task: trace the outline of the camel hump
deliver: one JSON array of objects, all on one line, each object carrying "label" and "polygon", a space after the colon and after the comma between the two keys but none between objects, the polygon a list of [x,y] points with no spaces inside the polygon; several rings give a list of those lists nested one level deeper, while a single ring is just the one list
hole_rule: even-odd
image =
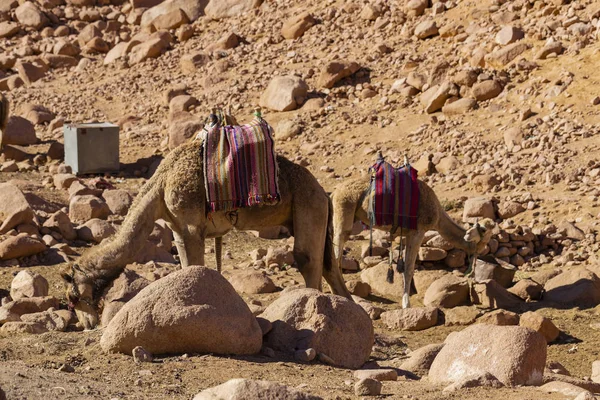
[{"label": "camel hump", "polygon": [[3,133],[5,131],[8,121],[10,109],[10,105],[8,100],[5,96],[4,94],[0,93],[0,129]]}]

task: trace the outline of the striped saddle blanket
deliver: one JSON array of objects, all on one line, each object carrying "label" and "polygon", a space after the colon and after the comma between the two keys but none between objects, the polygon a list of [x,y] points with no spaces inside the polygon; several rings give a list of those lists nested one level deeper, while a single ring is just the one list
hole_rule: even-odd
[{"label": "striped saddle blanket", "polygon": [[278,203],[280,197],[278,185],[278,172],[273,137],[272,127],[258,115],[253,121],[245,125],[223,125],[217,122],[213,127],[205,128],[203,152],[205,185],[208,203],[208,212],[223,211],[230,211],[239,208],[261,205],[272,205]]},{"label": "striped saddle blanket", "polygon": [[371,182],[369,202],[369,218],[373,226],[390,226],[394,228],[417,229],[417,217],[419,202],[418,171],[407,164],[399,168],[394,167],[380,158],[370,169],[372,178]]}]

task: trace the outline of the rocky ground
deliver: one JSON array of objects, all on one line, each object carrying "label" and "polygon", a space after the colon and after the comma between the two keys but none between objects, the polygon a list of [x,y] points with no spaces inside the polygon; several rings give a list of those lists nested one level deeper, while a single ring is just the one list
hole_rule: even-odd
[{"label": "rocky ground", "polygon": [[[598,230],[600,162],[597,158],[600,108],[598,62],[600,47],[600,8],[597,2],[578,0],[477,1],[449,0],[372,1],[170,0],[37,0],[0,3],[0,89],[11,103],[10,121],[2,136],[0,163],[0,340],[0,387],[9,398],[190,398],[202,390],[234,378],[267,379],[325,398],[358,398],[354,370],[328,365],[326,357],[311,362],[265,345],[258,356],[224,357],[192,352],[186,355],[157,356],[152,363],[135,364],[130,355],[106,353],[99,344],[103,331],[84,332],[67,309],[59,269],[114,233],[123,221],[132,200],[166,154],[196,133],[213,107],[228,106],[240,121],[248,121],[257,105],[275,130],[277,151],[310,170],[328,192],[344,181],[365,175],[379,149],[395,165],[407,156],[456,222],[469,223],[488,216],[498,223],[472,281],[463,278],[467,256],[433,231],[425,237],[415,278],[414,314],[400,313],[401,278],[392,285],[385,282],[388,242],[384,233],[376,233],[372,257],[368,250],[368,232],[357,225],[347,246],[343,267],[347,284],[374,321],[374,346],[366,367],[396,368],[398,379],[383,382],[382,394],[394,398],[455,398],[526,399],[576,397],[571,386],[554,395],[535,387],[497,388],[489,377],[452,392],[425,371],[412,371],[405,363],[410,353],[426,345],[442,343],[450,333],[481,322],[524,326],[539,331],[548,340],[545,382],[561,380],[600,394],[598,356],[600,285]],[[293,239],[277,229],[259,233],[235,232],[225,237],[225,275],[257,316],[279,297],[279,290],[304,284],[289,253]],[[120,174],[75,177],[64,163],[63,128],[68,123],[107,121],[120,125]],[[113,298],[129,294],[179,269],[170,230],[159,220],[123,287]]]}]

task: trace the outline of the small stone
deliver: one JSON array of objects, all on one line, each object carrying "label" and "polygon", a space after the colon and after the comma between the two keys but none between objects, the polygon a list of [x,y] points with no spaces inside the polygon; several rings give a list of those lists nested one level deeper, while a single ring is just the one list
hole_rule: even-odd
[{"label": "small stone", "polygon": [[143,363],[145,362],[150,363],[154,360],[152,354],[147,351],[142,347],[140,346],[136,346],[132,351],[132,355],[136,363]]},{"label": "small stone", "polygon": [[357,382],[354,387],[355,394],[358,396],[376,396],[381,394],[382,384],[377,380],[369,378],[365,378]]}]

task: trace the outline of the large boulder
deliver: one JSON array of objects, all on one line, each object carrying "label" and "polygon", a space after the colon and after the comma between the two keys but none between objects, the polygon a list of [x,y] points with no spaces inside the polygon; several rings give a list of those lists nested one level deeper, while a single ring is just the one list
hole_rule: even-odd
[{"label": "large boulder", "polygon": [[107,204],[101,199],[92,195],[84,195],[72,197],[69,206],[69,216],[72,221],[84,223],[94,218],[105,219],[111,214],[110,210]]},{"label": "large boulder", "polygon": [[194,22],[203,14],[208,1],[209,0],[167,0],[147,10],[142,14],[141,21],[141,26],[149,26],[157,17],[171,13],[180,9],[184,12],[190,22]]},{"label": "large boulder", "polygon": [[0,234],[3,234],[7,232],[18,225],[31,222],[34,217],[34,213],[21,190],[16,186],[10,183],[0,183]]},{"label": "large boulder", "polygon": [[204,10],[207,16],[214,19],[220,19],[230,17],[237,17],[261,5],[264,0],[211,0]]},{"label": "large boulder", "polygon": [[229,279],[229,281],[238,292],[248,294],[259,294],[276,292],[277,288],[271,279],[266,274],[264,271],[259,271],[252,270],[248,271],[235,272]]},{"label": "large boulder", "polygon": [[273,382],[244,379],[232,379],[218,386],[204,390],[196,395],[192,400],[249,400],[253,399],[276,400],[320,400],[320,397],[309,395]]},{"label": "large boulder", "polygon": [[151,284],[142,290],[117,313],[105,329],[100,341],[102,348],[106,351],[130,354],[135,346],[141,346],[152,354],[177,353],[208,353],[244,355],[257,353],[262,345],[262,332],[258,323],[246,304],[237,294],[232,286],[217,271],[204,267],[193,266],[173,273]]},{"label": "large boulder", "polygon": [[337,366],[348,368],[359,368],[368,360],[374,340],[374,331],[370,317],[359,305],[341,296],[324,294],[314,289],[298,289],[285,292],[265,310],[261,317],[271,322],[273,326],[271,331],[265,336],[265,344],[276,350],[287,352],[312,348],[318,352],[326,355]]},{"label": "large boulder", "polygon": [[48,281],[41,275],[31,271],[23,270],[16,275],[11,284],[10,295],[13,300],[23,298],[40,297],[47,296],[49,288]]},{"label": "large boulder", "polygon": [[294,16],[285,21],[282,28],[281,32],[283,37],[287,39],[296,39],[300,37],[311,27],[317,23],[314,18],[310,13],[306,11],[302,13]]},{"label": "large boulder", "polygon": [[448,274],[432,283],[426,291],[424,299],[424,305],[432,307],[441,307],[448,308],[455,307],[467,304],[469,297],[469,285],[467,280],[463,278],[460,278],[452,274]]},{"label": "large boulder", "polygon": [[60,210],[53,214],[44,222],[43,227],[47,228],[62,235],[64,239],[70,240],[74,240],[77,236],[70,219],[68,215],[61,210]]},{"label": "large boulder", "polygon": [[281,77],[276,77],[272,79],[267,88],[260,99],[260,106],[277,111],[288,111],[296,109],[305,101],[308,90],[308,86],[301,78],[293,76],[285,76]]},{"label": "large boulder", "polygon": [[489,218],[493,220],[495,219],[495,215],[494,206],[491,200],[487,198],[483,197],[479,197],[475,198],[471,198],[466,201],[464,205],[463,214],[463,222],[474,222],[478,219]]},{"label": "large boulder", "polygon": [[415,307],[411,308],[401,309],[384,312],[381,316],[382,321],[391,329],[397,329],[407,331],[418,331],[430,328],[436,325],[438,320],[438,309],[434,307],[424,307],[422,308]]},{"label": "large boulder", "polygon": [[350,76],[355,73],[360,69],[360,65],[355,62],[347,62],[335,61],[327,64],[321,73],[317,80],[318,87],[329,89],[333,87],[336,83],[342,79]]},{"label": "large boulder", "polygon": [[395,298],[401,298],[404,292],[403,283],[403,279],[399,274],[395,273],[395,277],[394,282],[390,284],[386,279],[387,273],[389,266],[387,261],[379,264],[373,267],[365,269],[361,274],[360,277],[363,282],[368,283],[373,291],[380,295]]},{"label": "large boulder", "polygon": [[27,119],[17,116],[10,116],[5,131],[2,131],[1,140],[2,145],[19,145],[23,146],[35,144],[38,142],[38,138],[37,138],[34,125]]},{"label": "large boulder", "polygon": [[45,14],[33,3],[28,1],[24,1],[15,11],[15,15],[17,20],[21,25],[35,29],[39,30],[45,26],[49,21]]},{"label": "large boulder", "polygon": [[28,233],[22,233],[16,236],[10,237],[0,243],[0,260],[6,260],[29,256],[40,253],[46,250],[47,246],[41,241],[34,237],[28,236]]},{"label": "large boulder", "polygon": [[140,276],[134,271],[126,268],[123,273],[116,279],[112,282],[104,298],[104,305],[101,320],[102,326],[106,327],[112,319],[125,304],[133,298],[150,283],[146,278]]},{"label": "large boulder", "polygon": [[538,332],[543,335],[548,343],[550,343],[557,339],[560,334],[560,331],[549,318],[547,318],[536,312],[531,311],[523,313],[520,317],[519,325],[533,330]]},{"label": "large boulder", "polygon": [[592,272],[584,268],[578,268],[563,273],[549,280],[544,287],[545,289],[544,300],[566,306],[593,307],[600,303],[600,278]]},{"label": "large boulder", "polygon": [[469,376],[485,373],[490,373],[506,386],[529,385],[538,385],[542,383],[547,351],[545,338],[541,334],[526,328],[515,326],[500,326],[476,324],[460,332],[454,332],[447,337],[443,348],[434,360],[429,372],[429,380],[433,383],[453,383],[461,380]]},{"label": "large boulder", "polygon": [[426,375],[438,354],[445,345],[441,343],[439,344],[430,344],[413,351],[408,354],[408,358],[403,361],[400,365],[400,369],[411,372],[420,376]]}]

